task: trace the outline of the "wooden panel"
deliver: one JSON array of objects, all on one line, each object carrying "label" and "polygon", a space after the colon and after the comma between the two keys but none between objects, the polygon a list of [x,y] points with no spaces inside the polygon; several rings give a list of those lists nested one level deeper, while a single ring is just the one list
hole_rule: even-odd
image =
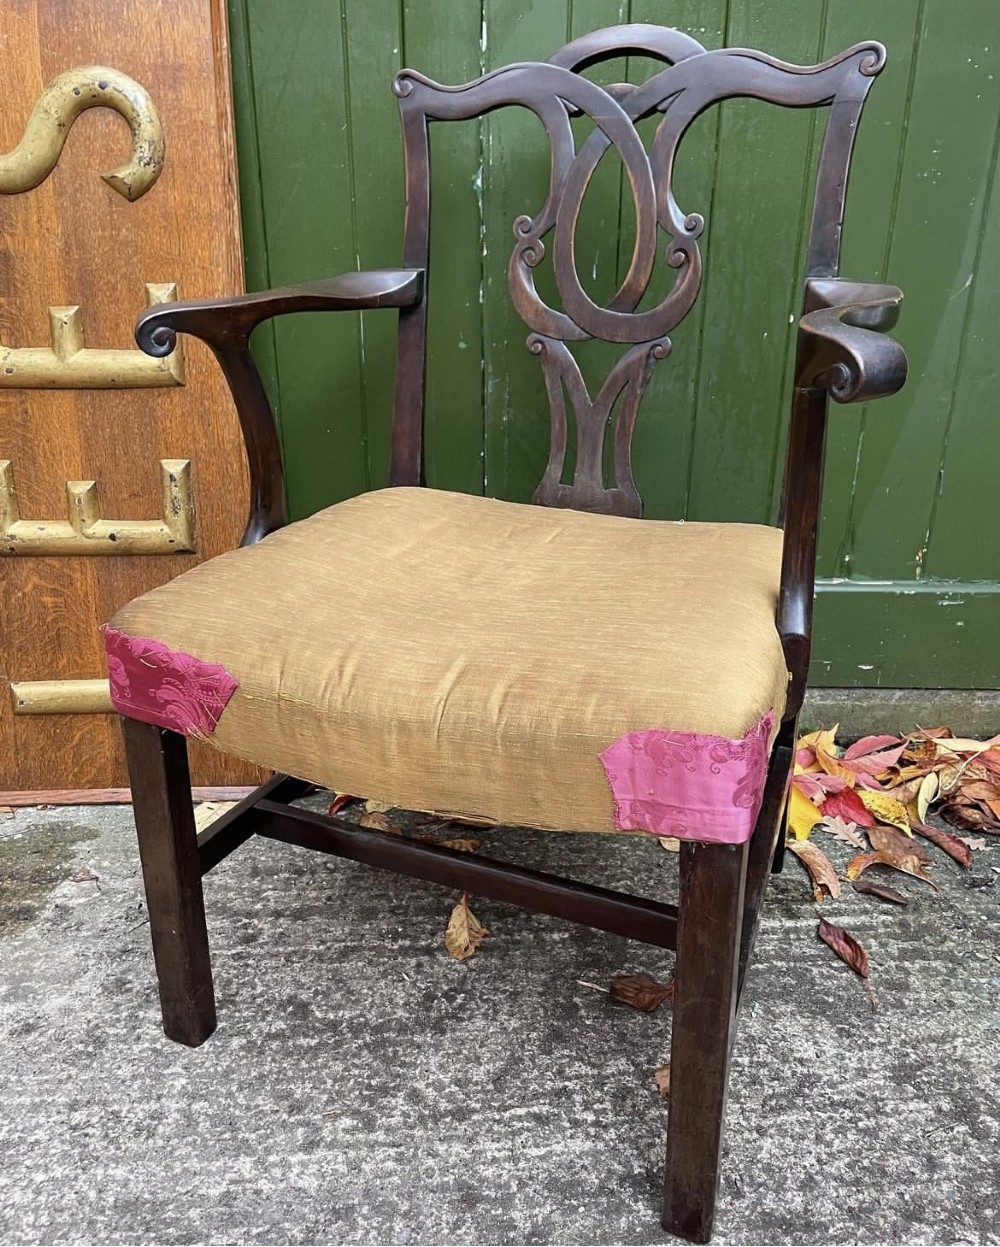
[{"label": "wooden panel", "polygon": [[[129,349],[134,318],[144,305],[143,282],[176,282],[182,295],[203,296],[242,286],[227,82],[228,57],[223,9],[209,0],[177,0],[169,6],[149,6],[137,0],[82,0],[69,7],[57,0],[12,0],[4,6],[4,42],[0,60],[0,152],[16,146],[33,103],[49,80],[69,68],[107,63],[145,85],[159,111],[167,140],[165,171],[149,192],[132,204],[100,180],[99,173],[123,162],[130,136],[120,117],[94,108],[76,120],[54,173],[30,193],[0,195],[0,340],[18,347],[47,344],[49,305],[80,305],[88,345]],[[235,415],[209,353],[192,343],[186,347],[186,384],[184,388],[129,390],[3,390],[0,394],[0,457],[12,459],[23,517],[60,518],[66,514],[65,481],[97,479],[103,515],[129,519],[153,519],[161,513],[160,458],[192,460],[198,555],[107,558],[19,557],[3,561],[5,633],[0,672],[0,755],[18,765],[5,771],[4,788],[109,787],[126,783],[117,722],[111,714],[12,716],[7,681],[96,678],[106,673],[98,628],[122,603],[210,555],[236,545],[245,519],[246,481]],[[252,771],[200,750],[195,772],[202,783],[247,783]]]}]

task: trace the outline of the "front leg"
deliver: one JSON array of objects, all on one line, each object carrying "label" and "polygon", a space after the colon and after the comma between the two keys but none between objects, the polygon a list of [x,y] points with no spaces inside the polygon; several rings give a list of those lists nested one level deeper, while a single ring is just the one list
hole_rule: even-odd
[{"label": "front leg", "polygon": [[123,725],[133,804],[165,1033],[169,1038],[191,1046],[201,1045],[216,1028],[214,995],[185,737],[165,729],[123,716]]},{"label": "front leg", "polygon": [[662,1225],[670,1232],[697,1243],[707,1243],[711,1237],[719,1178],[721,1145],[732,1040],[734,1033],[749,845],[686,843],[681,844],[679,917],[671,1053],[671,1083]]}]

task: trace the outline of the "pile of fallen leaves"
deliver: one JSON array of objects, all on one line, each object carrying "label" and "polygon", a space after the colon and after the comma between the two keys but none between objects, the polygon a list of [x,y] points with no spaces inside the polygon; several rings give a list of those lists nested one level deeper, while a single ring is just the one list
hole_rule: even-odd
[{"label": "pile of fallen leaves", "polygon": [[[948,727],[920,729],[905,737],[885,735],[866,737],[843,749],[836,745],[836,728],[804,734],[797,743],[788,814],[788,847],[809,873],[816,902],[841,895],[841,881],[849,882],[855,891],[891,903],[907,905],[907,897],[883,881],[887,872],[897,872],[922,881],[939,891],[929,872],[936,858],[923,841],[930,842],[967,870],[971,865],[973,851],[985,848],[986,839],[955,834],[927,822],[933,813],[958,829],[1000,835],[1000,735],[984,741],[956,737]],[[821,919],[817,935],[868,983],[868,958],[862,946],[848,932]],[[840,876],[812,835],[817,829],[858,849]]]}]

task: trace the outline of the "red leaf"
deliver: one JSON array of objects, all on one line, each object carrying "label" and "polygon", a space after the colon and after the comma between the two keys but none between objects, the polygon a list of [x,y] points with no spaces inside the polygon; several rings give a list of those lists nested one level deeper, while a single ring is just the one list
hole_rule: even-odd
[{"label": "red leaf", "polygon": [[938,846],[962,866],[967,869],[971,868],[971,852],[969,846],[959,837],[951,833],[926,824],[911,821],[911,826],[914,832]]},{"label": "red leaf", "polygon": [[873,1012],[876,1007],[875,999],[869,981],[869,960],[865,949],[852,935],[842,928],[820,918],[817,930],[817,937],[824,942],[851,968],[864,980]]},{"label": "red leaf", "polygon": [[897,746],[905,749],[905,742],[897,737],[889,735],[875,735],[862,738],[847,748],[842,758],[851,760],[869,755],[875,751]]},{"label": "red leaf", "polygon": [[846,788],[843,792],[831,794],[819,808],[823,815],[839,817],[849,823],[853,823],[866,828],[874,826],[876,821],[874,817],[854,791]]},{"label": "red leaf", "polygon": [[344,807],[355,799],[352,795],[344,793],[337,793],[329,804],[327,812],[328,815],[334,815]]},{"label": "red leaf", "polygon": [[909,901],[907,897],[893,888],[872,883],[863,880],[852,883],[854,890],[859,893],[874,896],[880,899],[903,906],[907,905]]}]

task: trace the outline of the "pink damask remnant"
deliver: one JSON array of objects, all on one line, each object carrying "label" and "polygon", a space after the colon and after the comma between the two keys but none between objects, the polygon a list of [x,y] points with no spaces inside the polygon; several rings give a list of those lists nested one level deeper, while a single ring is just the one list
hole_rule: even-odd
[{"label": "pink damask remnant", "polygon": [[106,646],[112,703],[121,714],[189,736],[205,737],[213,731],[238,684],[221,664],[204,661],[182,652],[175,651],[154,639],[134,637],[105,625],[102,629]]},{"label": "pink damask remnant", "polygon": [[714,735],[652,729],[623,735],[600,755],[615,801],[614,824],[621,831],[642,831],[694,841],[740,844],[751,836],[762,801],[774,716],[771,711],[739,740]]}]

